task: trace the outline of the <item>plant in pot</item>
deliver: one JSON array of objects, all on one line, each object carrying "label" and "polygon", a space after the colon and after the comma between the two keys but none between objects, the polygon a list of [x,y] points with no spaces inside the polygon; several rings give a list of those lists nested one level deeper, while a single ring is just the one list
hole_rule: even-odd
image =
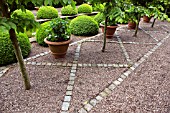
[{"label": "plant in pot", "polygon": [[53,19],[50,23],[50,29],[46,31],[50,32],[49,33],[49,36],[44,39],[44,42],[47,43],[50,49],[52,55],[56,58],[61,58],[65,57],[69,44],[71,41],[70,35],[71,35],[69,27],[68,22],[67,20],[64,20],[60,18],[57,18]]}]

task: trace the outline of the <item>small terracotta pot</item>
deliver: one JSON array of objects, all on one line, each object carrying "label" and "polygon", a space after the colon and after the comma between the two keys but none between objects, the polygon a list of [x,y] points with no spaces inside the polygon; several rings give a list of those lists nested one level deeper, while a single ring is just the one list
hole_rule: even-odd
[{"label": "small terracotta pot", "polygon": [[149,23],[151,18],[152,17],[144,16],[143,17],[143,21],[147,23]]},{"label": "small terracotta pot", "polygon": [[51,53],[56,59],[59,58],[64,58],[66,54],[69,44],[71,41],[71,39],[67,40],[69,41],[57,42],[52,42],[48,41],[45,37],[44,42],[47,43],[50,49]]},{"label": "small terracotta pot", "polygon": [[[109,39],[113,38],[114,32],[115,34],[116,28],[119,26],[116,25],[114,26],[107,26],[106,37]],[[102,29],[103,34],[104,32],[104,25],[100,25]]]},{"label": "small terracotta pot", "polygon": [[135,29],[136,27],[136,23],[134,22],[128,22],[128,28],[131,29]]}]

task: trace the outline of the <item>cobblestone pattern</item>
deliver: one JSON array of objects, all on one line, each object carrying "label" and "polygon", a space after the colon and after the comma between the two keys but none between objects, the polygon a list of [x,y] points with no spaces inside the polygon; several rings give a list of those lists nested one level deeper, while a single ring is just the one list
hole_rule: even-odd
[{"label": "cobblestone pattern", "polygon": [[87,102],[78,112],[79,113],[88,113],[92,108],[96,106],[96,104],[100,102],[101,100],[105,98],[110,94],[111,94],[112,91],[114,91],[114,89],[120,85],[128,76],[130,76],[131,73],[141,64],[154,52],[166,41],[166,38],[167,40],[170,36],[170,34],[168,34],[167,37],[166,37],[158,43],[157,44],[155,47],[150,50],[141,58],[140,59],[138,62],[134,63],[134,65],[127,70],[127,71],[120,75],[120,77],[116,80],[112,81],[112,83],[102,91],[95,97],[88,101]]},{"label": "cobblestone pattern", "polygon": [[76,78],[77,67],[78,59],[80,55],[81,44],[81,43],[77,45],[79,46],[77,46],[75,54],[73,63],[71,68],[69,80],[66,91],[66,94],[64,98],[64,102],[62,104],[61,113],[68,112],[70,105],[71,100],[72,98],[72,94],[74,86],[74,82]]}]

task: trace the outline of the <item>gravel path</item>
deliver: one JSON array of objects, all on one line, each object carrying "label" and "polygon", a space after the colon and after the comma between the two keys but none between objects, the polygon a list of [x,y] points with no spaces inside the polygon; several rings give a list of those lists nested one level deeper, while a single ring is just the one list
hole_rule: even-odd
[{"label": "gravel path", "polygon": [[[32,113],[40,113],[44,112],[51,113],[75,113],[83,107],[82,113],[170,113],[170,82],[169,84],[170,77],[170,62],[169,58],[170,54],[170,37],[145,61],[135,70],[134,67],[129,67],[129,61],[135,63],[140,61],[151,48],[159,46],[160,42],[166,37],[169,36],[167,31],[170,30],[170,23],[157,21],[154,28],[150,28],[151,23],[147,24],[142,22],[140,24],[141,30],[139,30],[138,37],[132,37],[134,30],[129,30],[124,26],[117,30],[116,34],[113,39],[107,39],[108,42],[106,48],[106,52],[101,53],[103,35],[98,35],[92,40],[76,43],[74,42],[86,39],[90,37],[82,37],[72,36],[74,45],[70,46],[67,53],[66,58],[58,59],[54,59],[48,52],[49,48],[41,47],[36,43],[32,43],[32,50],[26,64],[28,72],[30,76],[32,87],[28,92],[24,90],[22,79],[17,64],[13,65],[9,65],[9,70],[4,67],[0,67],[0,91],[0,113],[21,113],[25,112]],[[127,72],[130,68],[132,72],[128,77]],[[87,104],[92,101],[90,100],[93,99],[93,103]],[[117,34],[121,38],[116,38]],[[94,105],[96,101],[98,104]],[[47,53],[41,53],[46,51]]]}]

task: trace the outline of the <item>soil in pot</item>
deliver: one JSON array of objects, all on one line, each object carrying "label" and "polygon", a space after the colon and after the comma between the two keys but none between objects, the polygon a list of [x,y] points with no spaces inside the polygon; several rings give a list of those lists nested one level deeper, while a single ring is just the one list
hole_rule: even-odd
[{"label": "soil in pot", "polygon": [[134,22],[128,22],[128,29],[135,29],[136,27],[136,23]]},{"label": "soil in pot", "polygon": [[[107,26],[106,37],[109,39],[113,38],[114,32],[115,34],[116,28],[119,26],[116,25],[114,26]],[[102,31],[104,34],[104,25],[101,25]]]},{"label": "soil in pot", "polygon": [[60,58],[64,58],[66,54],[67,50],[69,46],[69,44],[71,41],[71,39],[67,40],[69,41],[57,42],[51,42],[47,40],[46,41],[46,37],[44,40],[46,44],[47,43],[50,49],[51,53],[55,58],[55,59]]},{"label": "soil in pot", "polygon": [[144,16],[143,17],[143,21],[147,23],[149,23],[151,18],[152,17]]}]

